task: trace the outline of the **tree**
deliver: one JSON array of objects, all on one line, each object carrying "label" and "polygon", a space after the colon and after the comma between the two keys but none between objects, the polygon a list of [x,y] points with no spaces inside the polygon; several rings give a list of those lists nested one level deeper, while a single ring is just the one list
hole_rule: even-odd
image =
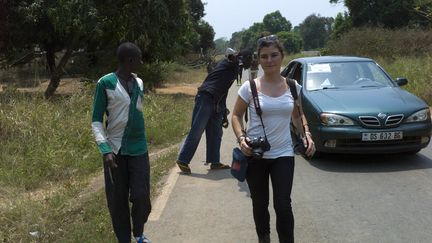
[{"label": "tree", "polygon": [[276,11],[268,14],[264,16],[263,22],[265,31],[266,30],[273,34],[283,31],[290,31],[292,27],[292,25],[286,18],[282,16],[280,12],[278,10]]},{"label": "tree", "polygon": [[240,49],[247,48],[251,48],[255,49],[256,47],[257,41],[263,32],[268,32],[272,34],[278,33],[282,31],[290,31],[292,26],[290,22],[285,19],[280,13],[279,11],[275,11],[264,16],[263,22],[259,22],[255,23],[247,29],[237,32],[233,33],[231,38],[229,42],[231,47]]},{"label": "tree", "polygon": [[215,35],[215,33],[212,26],[207,22],[203,20],[200,20],[198,24],[195,28],[199,36],[199,40],[196,44],[194,49],[198,52],[199,52],[205,55],[209,49],[214,48],[214,44],[213,40]]},{"label": "tree", "polygon": [[242,32],[241,43],[240,49],[249,48],[255,48],[256,46],[256,42],[260,36],[263,31],[265,31],[265,28],[263,23],[254,23],[252,26]]},{"label": "tree", "polygon": [[225,53],[226,48],[228,47],[229,43],[227,39],[228,38],[223,37],[221,38],[219,38],[214,41],[215,49],[216,53],[219,54]]},{"label": "tree", "polygon": [[157,59],[169,59],[182,52],[188,43],[187,35],[190,35],[191,18],[183,1],[171,0],[161,0],[157,1],[139,0],[130,1],[122,0],[41,0],[37,1],[29,0],[14,1],[10,0],[4,0],[0,2],[0,8],[6,13],[1,17],[2,29],[3,33],[0,37],[0,49],[4,57],[9,58],[12,51],[22,49],[33,51],[35,47],[40,49],[45,55],[51,76],[49,84],[44,96],[48,98],[53,95],[64,73],[64,67],[73,53],[79,50],[96,50],[108,47],[112,48],[124,41],[132,41],[139,45],[143,52],[143,60],[150,61]]},{"label": "tree", "polygon": [[[427,19],[416,11],[416,7],[421,6],[428,5],[428,0],[421,1],[417,0],[365,0],[361,1],[353,0],[344,0],[344,5],[348,8],[353,27],[360,27],[365,26],[391,28],[399,28],[409,26],[426,26],[430,25],[430,21],[427,21]],[[341,2],[339,0],[330,0],[331,3]]]},{"label": "tree", "polygon": [[432,20],[432,0],[416,0],[415,3],[415,8],[414,8],[417,14],[424,17],[429,23],[429,25],[431,24]]},{"label": "tree", "polygon": [[285,50],[288,54],[293,54],[298,53],[302,50],[303,46],[303,41],[300,35],[297,33],[285,31],[281,31],[283,32],[278,32],[277,35],[279,40],[282,44]]},{"label": "tree", "polygon": [[334,21],[333,29],[330,38],[332,39],[336,39],[340,38],[343,34],[348,32],[352,27],[352,23],[350,18],[347,12],[343,13],[338,13]]},{"label": "tree", "polygon": [[189,11],[191,16],[195,22],[197,22],[203,18],[205,16],[204,9],[205,4],[202,3],[201,0],[186,0],[188,1]]},{"label": "tree", "polygon": [[233,33],[229,42],[228,46],[235,49],[240,49],[242,45],[242,37],[245,30],[240,31],[236,32]]},{"label": "tree", "polygon": [[332,30],[332,24],[334,20],[331,18],[322,17],[318,15],[312,14],[305,19],[299,26],[299,30],[304,42],[304,46],[305,50],[309,50],[324,47],[329,37]]},{"label": "tree", "polygon": [[187,0],[189,13],[191,15],[192,25],[193,33],[189,36],[193,47],[193,50],[198,53],[206,54],[209,49],[214,48],[214,44],[213,41],[215,33],[213,27],[207,22],[201,19],[205,16],[204,8],[205,4],[203,4],[201,0]]}]

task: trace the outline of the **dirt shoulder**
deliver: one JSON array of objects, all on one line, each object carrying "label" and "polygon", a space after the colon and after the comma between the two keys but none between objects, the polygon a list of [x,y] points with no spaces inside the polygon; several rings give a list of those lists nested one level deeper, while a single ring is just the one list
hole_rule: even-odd
[{"label": "dirt shoulder", "polygon": [[[154,91],[159,94],[175,94],[179,93],[188,95],[195,96],[197,92],[197,88],[201,85],[198,83],[196,84],[165,84],[164,87],[158,88]],[[80,91],[84,84],[79,79],[75,78],[63,78],[60,83],[56,91],[56,94],[72,94]],[[36,92],[44,93],[49,83],[49,80],[41,80],[40,85],[35,87],[17,88],[18,91],[25,92],[38,93]],[[8,86],[5,84],[0,84],[0,93]]]},{"label": "dirt shoulder", "polygon": [[168,84],[164,86],[166,87],[158,88],[156,89],[156,93],[161,94],[173,94],[180,93],[188,95],[195,96],[197,92],[197,88],[198,88],[200,84],[188,84],[180,85]]}]

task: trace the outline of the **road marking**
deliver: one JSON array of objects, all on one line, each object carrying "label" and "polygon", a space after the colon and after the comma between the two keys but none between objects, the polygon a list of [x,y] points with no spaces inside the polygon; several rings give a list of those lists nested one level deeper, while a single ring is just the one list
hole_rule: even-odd
[{"label": "road marking", "polygon": [[157,198],[152,206],[152,210],[150,215],[149,216],[148,221],[158,221],[167,203],[169,197],[174,187],[179,176],[179,173],[177,167],[173,167],[170,172],[165,184],[160,195]]}]

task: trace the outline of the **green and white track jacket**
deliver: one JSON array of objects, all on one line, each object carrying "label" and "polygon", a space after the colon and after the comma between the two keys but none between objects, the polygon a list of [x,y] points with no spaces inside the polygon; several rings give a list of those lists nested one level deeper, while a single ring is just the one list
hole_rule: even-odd
[{"label": "green and white track jacket", "polygon": [[[135,156],[147,153],[147,144],[145,134],[145,129],[143,113],[143,82],[140,78],[136,77],[131,97],[121,84],[115,73],[110,73],[99,79],[97,83],[94,99],[92,121],[92,130],[96,140],[99,149],[102,154],[113,152],[117,155],[121,148],[121,155],[130,155]],[[107,116],[105,127],[103,124],[104,114],[108,115]]]}]

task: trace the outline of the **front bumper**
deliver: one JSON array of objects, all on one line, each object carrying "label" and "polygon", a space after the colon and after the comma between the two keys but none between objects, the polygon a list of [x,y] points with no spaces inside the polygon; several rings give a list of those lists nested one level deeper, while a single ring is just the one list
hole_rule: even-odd
[{"label": "front bumper", "polygon": [[[389,154],[414,151],[427,147],[431,139],[432,127],[432,123],[428,122],[422,123],[401,124],[397,127],[390,128],[374,129],[366,128],[358,126],[332,127],[327,126],[311,127],[311,129],[316,147],[318,152],[333,153],[340,153],[361,154],[365,153],[374,154]],[[367,132],[392,132],[395,131],[403,131],[403,139],[399,140],[377,141],[362,141],[362,133]]]}]

